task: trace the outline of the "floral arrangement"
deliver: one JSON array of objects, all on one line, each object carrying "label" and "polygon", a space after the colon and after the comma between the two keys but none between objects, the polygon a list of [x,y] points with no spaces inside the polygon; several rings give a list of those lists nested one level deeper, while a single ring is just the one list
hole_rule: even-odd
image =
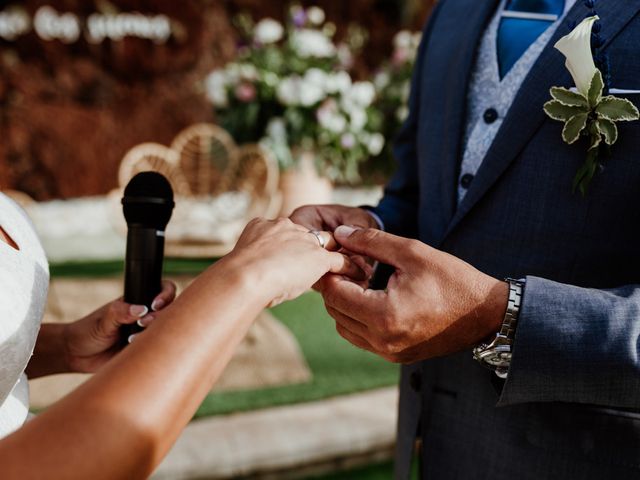
[{"label": "floral arrangement", "polygon": [[362,32],[352,32],[344,42],[335,41],[336,26],[326,20],[324,11],[318,7],[305,8],[295,4],[290,9],[286,24],[267,18],[255,23],[247,16],[239,16],[236,23],[242,39],[236,60],[211,73],[206,80],[206,91],[221,124],[240,142],[258,142],[273,151],[283,170],[296,166],[303,153],[313,153],[319,173],[335,181],[356,182],[359,178],[359,165],[371,156],[379,155],[385,144],[382,128],[382,116],[374,106],[377,92],[372,82],[354,81],[350,72],[354,56],[364,43]]},{"label": "floral arrangement", "polygon": [[408,114],[408,101],[410,92],[411,78],[418,49],[422,36],[421,32],[411,32],[403,29],[395,35],[393,42],[394,47],[391,59],[377,73],[374,81],[378,94],[377,104],[386,114],[390,114],[393,118],[396,129],[405,120]]},{"label": "floral arrangement", "polygon": [[[408,115],[408,103],[410,91],[412,74],[422,36],[422,32],[412,32],[405,29],[396,34],[393,40],[393,50],[390,60],[385,63],[376,74],[374,78],[374,83],[377,93],[377,98],[375,106],[382,114],[384,119],[383,132],[385,138],[392,139],[396,134]],[[395,164],[390,160],[393,156],[390,141],[388,142],[378,161],[383,170],[388,169]]]}]

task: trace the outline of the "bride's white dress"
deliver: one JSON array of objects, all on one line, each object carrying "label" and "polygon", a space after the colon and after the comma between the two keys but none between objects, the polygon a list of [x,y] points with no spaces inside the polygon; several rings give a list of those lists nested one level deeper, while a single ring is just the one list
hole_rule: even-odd
[{"label": "bride's white dress", "polygon": [[32,224],[24,211],[5,195],[0,193],[0,226],[18,246],[19,251],[0,240],[0,439],[22,426],[28,416],[29,396],[28,384],[24,371],[32,354],[45,306],[49,280],[48,264],[43,250]]}]

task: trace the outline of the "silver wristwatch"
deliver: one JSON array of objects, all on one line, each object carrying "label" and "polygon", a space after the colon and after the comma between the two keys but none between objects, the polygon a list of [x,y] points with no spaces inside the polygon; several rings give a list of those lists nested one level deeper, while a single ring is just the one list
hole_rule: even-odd
[{"label": "silver wristwatch", "polygon": [[495,372],[498,377],[505,379],[507,375],[511,361],[513,343],[518,320],[525,282],[508,278],[504,280],[509,284],[509,296],[508,303],[504,319],[500,330],[496,335],[495,339],[489,343],[482,343],[473,349],[473,353],[474,359]]}]

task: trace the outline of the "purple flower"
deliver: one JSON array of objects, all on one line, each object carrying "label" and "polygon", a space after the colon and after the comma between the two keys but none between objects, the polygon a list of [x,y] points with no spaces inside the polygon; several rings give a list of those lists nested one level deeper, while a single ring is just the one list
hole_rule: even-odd
[{"label": "purple flower", "polygon": [[341,140],[341,146],[346,149],[351,149],[355,147],[356,140],[353,134],[351,133],[346,133],[342,135]]},{"label": "purple flower", "polygon": [[306,13],[304,9],[300,7],[295,7],[297,8],[292,9],[292,19],[293,23],[296,28],[301,28],[305,26],[307,22],[307,17]]}]

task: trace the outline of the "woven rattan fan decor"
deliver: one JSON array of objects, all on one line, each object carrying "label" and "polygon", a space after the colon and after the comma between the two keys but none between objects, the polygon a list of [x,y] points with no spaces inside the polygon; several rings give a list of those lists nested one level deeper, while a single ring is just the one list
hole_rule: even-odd
[{"label": "woven rattan fan decor", "polygon": [[[228,133],[217,125],[201,123],[189,127],[179,133],[169,147],[154,143],[146,143],[136,146],[126,154],[121,163],[118,178],[121,193],[132,177],[143,171],[156,171],[166,176],[172,184],[177,200],[177,206],[174,215],[180,215],[180,197],[184,198],[184,203],[213,198],[232,192],[248,196],[247,221],[256,216],[272,217],[279,211],[280,197],[278,190],[279,171],[275,159],[267,152],[257,145],[247,145],[238,147]],[[168,247],[171,252],[188,256],[200,256],[209,255],[214,251],[218,253],[226,253],[230,246],[218,246],[212,250],[201,244],[197,246],[187,245]]]}]

